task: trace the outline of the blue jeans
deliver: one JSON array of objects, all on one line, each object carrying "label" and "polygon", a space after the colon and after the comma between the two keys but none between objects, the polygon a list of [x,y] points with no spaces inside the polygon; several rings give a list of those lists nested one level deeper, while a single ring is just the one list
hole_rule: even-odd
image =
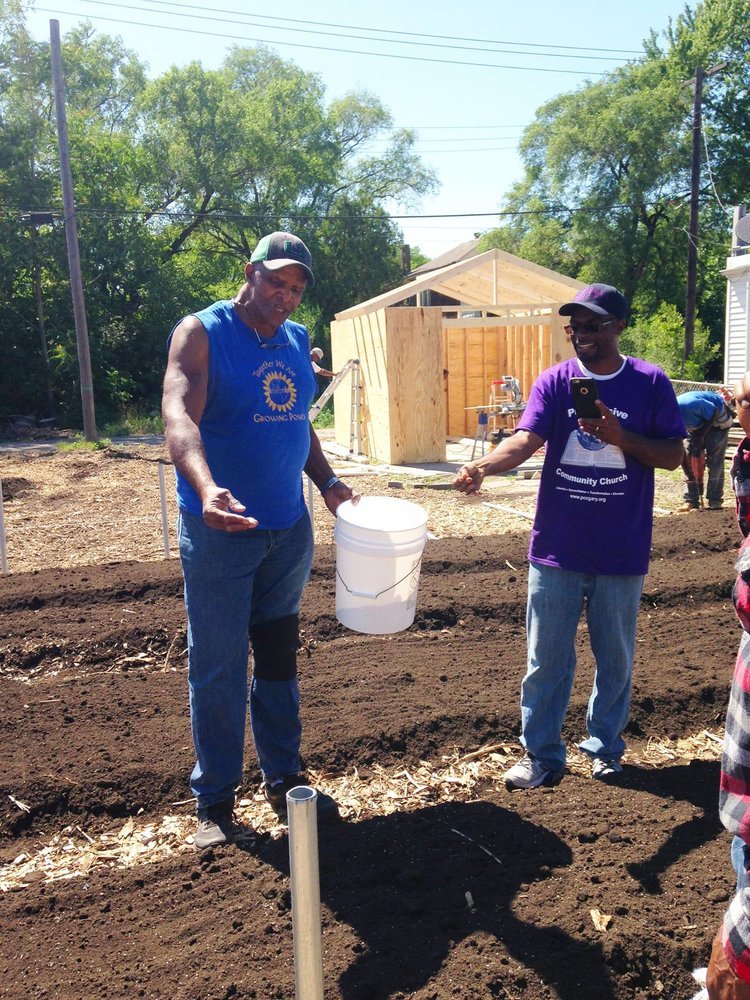
[{"label": "blue jeans", "polygon": [[532,563],[529,569],[527,612],[528,663],[521,691],[522,743],[530,756],[557,771],[565,767],[566,749],[561,732],[573,685],[576,664],[575,647],[576,630],[585,606],[591,644],[596,663],[595,679],[586,717],[588,738],[578,745],[588,755],[618,760],[626,747],[621,733],[628,721],[637,617],[644,576],[590,575]]},{"label": "blue jeans", "polygon": [[[701,446],[695,445],[692,434],[690,438],[689,453],[700,450],[704,452],[707,472],[706,499],[709,503],[721,503],[723,499],[725,471],[725,457],[729,436],[729,428],[722,429],[713,425],[706,435]],[[695,482],[688,473],[684,498],[688,502],[699,506],[702,497],[703,489],[703,483]]]},{"label": "blue jeans", "polygon": [[746,844],[740,837],[734,836],[731,843],[731,860],[737,877],[736,886],[736,892],[746,888],[750,887],[750,845]]},{"label": "blue jeans", "polygon": [[[290,529],[227,533],[207,527],[200,516],[181,511],[179,533],[188,620],[189,689],[191,722],[197,762],[190,778],[199,809],[234,798],[235,788],[241,783],[248,693],[249,627],[297,614],[312,564],[313,542],[310,518],[306,512]],[[273,780],[299,771],[301,731],[297,677],[278,681],[253,678],[249,697],[250,715],[257,757],[265,780]]]}]

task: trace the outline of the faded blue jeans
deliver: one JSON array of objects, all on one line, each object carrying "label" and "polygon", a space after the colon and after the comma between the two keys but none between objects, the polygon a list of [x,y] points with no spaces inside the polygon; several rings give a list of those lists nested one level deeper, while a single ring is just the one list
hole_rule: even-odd
[{"label": "faded blue jeans", "polygon": [[741,838],[735,835],[732,840],[730,851],[732,864],[734,868],[736,876],[736,892],[750,887],[750,845],[746,844]]},{"label": "faded blue jeans", "polygon": [[585,607],[591,645],[596,663],[595,679],[586,717],[588,736],[578,747],[590,756],[619,760],[625,748],[622,731],[628,721],[637,617],[644,576],[592,575],[559,569],[532,562],[529,567],[527,613],[527,672],[521,688],[522,743],[531,757],[556,770],[563,770],[566,760],[566,750],[561,731],[572,690],[576,666],[575,643],[577,627]]},{"label": "faded blue jeans", "polygon": [[[720,504],[723,500],[725,471],[725,457],[729,436],[729,428],[723,428],[716,426],[712,426],[705,436],[704,440],[698,445],[694,434],[689,435],[689,454],[698,451],[705,452],[705,459],[707,472],[706,499],[708,503]],[[698,483],[689,477],[686,482],[684,498],[687,502],[697,506],[701,504],[703,489],[703,483]]]},{"label": "faded blue jeans", "polygon": [[[200,516],[181,511],[179,533],[188,620],[189,690],[192,733],[197,760],[191,776],[191,786],[199,808],[233,799],[236,787],[241,783],[248,694],[249,627],[296,614],[312,565],[313,541],[309,516],[305,512],[293,526],[284,530],[251,530],[239,533],[228,533],[207,527]],[[297,677],[284,682],[253,678],[250,688],[249,705],[256,752],[263,776],[268,780],[299,772],[301,731]]]}]

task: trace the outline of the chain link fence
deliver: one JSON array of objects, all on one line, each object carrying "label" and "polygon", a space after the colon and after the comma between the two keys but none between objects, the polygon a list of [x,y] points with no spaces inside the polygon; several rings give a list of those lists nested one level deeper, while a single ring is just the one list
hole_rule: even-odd
[{"label": "chain link fence", "polygon": [[685,392],[698,391],[709,391],[720,392],[721,389],[726,389],[732,392],[732,387],[725,386],[721,383],[699,382],[695,381],[677,380],[679,379],[671,379],[676,395],[679,395]]}]

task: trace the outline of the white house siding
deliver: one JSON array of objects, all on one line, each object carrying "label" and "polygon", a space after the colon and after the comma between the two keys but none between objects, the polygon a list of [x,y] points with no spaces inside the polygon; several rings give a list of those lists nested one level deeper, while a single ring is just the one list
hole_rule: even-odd
[{"label": "white house siding", "polygon": [[750,369],[750,256],[728,258],[727,269],[722,272],[728,279],[726,316],[724,374],[724,384],[733,385]]}]

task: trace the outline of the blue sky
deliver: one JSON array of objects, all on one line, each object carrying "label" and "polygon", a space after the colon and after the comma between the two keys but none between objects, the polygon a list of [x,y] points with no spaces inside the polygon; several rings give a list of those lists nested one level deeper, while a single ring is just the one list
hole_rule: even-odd
[{"label": "blue sky", "polygon": [[660,33],[684,8],[684,0],[566,0],[459,0],[383,0],[367,10],[346,0],[324,0],[315,5],[295,0],[273,6],[240,0],[113,0],[37,0],[27,21],[35,37],[48,40],[50,19],[58,19],[63,34],[86,18],[102,33],[117,35],[148,64],[150,76],[197,59],[206,67],[217,67],[232,44],[252,45],[262,41],[303,68],[320,75],[332,100],[353,89],[364,89],[378,96],[390,111],[397,126],[417,129],[419,155],[439,175],[440,190],[416,207],[390,206],[393,214],[454,215],[460,218],[400,219],[406,241],[432,257],[494,225],[504,192],[523,174],[515,147],[540,104],[638,55],[651,28]]}]

